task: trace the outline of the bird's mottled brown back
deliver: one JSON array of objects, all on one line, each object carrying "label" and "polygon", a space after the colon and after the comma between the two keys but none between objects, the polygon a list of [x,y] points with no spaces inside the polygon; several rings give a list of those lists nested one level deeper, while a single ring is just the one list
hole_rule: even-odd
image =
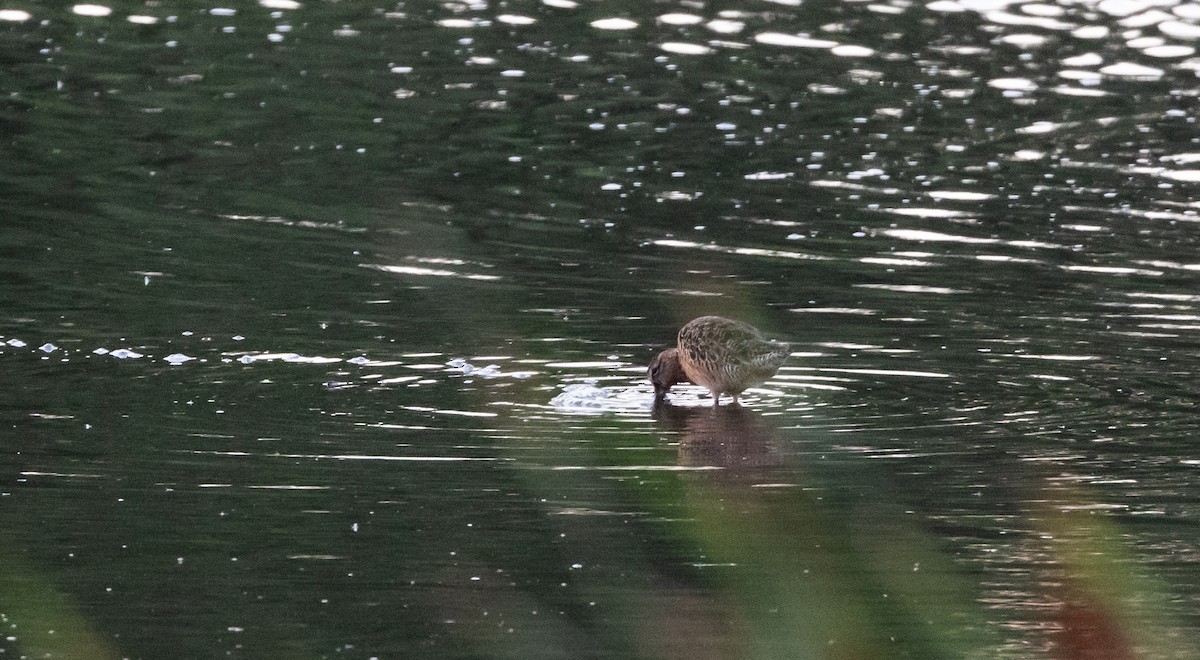
[{"label": "bird's mottled brown back", "polygon": [[720,391],[739,392],[746,387],[759,383],[770,377],[786,359],[790,351],[787,343],[767,341],[756,328],[742,322],[715,316],[696,318],[681,328],[678,337],[678,345],[685,367],[692,379]]},{"label": "bird's mottled brown back", "polygon": [[714,316],[705,316],[693,320],[680,329],[678,337],[679,349],[686,352],[689,360],[698,364],[713,365],[720,363],[729,364],[750,364],[767,353],[775,352],[782,344],[767,341],[756,328],[740,321]]}]

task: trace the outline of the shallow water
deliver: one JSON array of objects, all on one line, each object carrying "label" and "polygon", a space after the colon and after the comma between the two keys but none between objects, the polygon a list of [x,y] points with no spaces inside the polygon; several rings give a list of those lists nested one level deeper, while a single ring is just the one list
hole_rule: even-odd
[{"label": "shallow water", "polygon": [[[634,657],[1189,658],[1200,654],[1199,462],[1190,450],[1200,358],[1195,128],[1197,5],[1183,3],[765,2],[741,6],[539,3],[261,3],[242,7],[0,5],[0,210],[0,510],[2,651],[15,657]],[[709,312],[744,319],[796,349],[777,377],[716,412],[700,388],[676,387],[668,407],[653,409],[644,366],[686,320]]]}]

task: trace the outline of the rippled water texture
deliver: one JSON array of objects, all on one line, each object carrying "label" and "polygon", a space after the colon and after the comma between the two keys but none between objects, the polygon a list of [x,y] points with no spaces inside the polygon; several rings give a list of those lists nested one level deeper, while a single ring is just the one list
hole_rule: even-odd
[{"label": "rippled water texture", "polygon": [[[0,578],[0,651],[13,657],[1006,658],[1192,658],[1200,656],[1200,459],[1194,455],[1200,322],[1196,107],[1200,5],[1168,0],[1079,2],[758,0],[754,2],[330,2],[275,0],[210,7],[170,2],[66,5],[0,0]],[[680,386],[656,409],[644,367],[687,320],[706,313],[744,319],[795,350],[777,376],[715,412],[704,388]]]}]

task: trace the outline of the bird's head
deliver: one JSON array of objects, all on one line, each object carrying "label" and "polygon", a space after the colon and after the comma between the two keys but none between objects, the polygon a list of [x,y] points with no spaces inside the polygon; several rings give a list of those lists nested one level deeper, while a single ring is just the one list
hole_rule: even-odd
[{"label": "bird's head", "polygon": [[690,383],[681,364],[677,348],[670,348],[656,355],[650,363],[648,369],[648,376],[655,389],[655,401],[662,401],[669,390],[675,383]]}]

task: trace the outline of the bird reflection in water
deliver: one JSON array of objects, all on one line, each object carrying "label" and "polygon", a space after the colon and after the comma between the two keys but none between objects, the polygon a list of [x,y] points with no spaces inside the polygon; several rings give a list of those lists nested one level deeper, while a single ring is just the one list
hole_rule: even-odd
[{"label": "bird reflection in water", "polygon": [[716,409],[679,407],[664,403],[654,407],[653,414],[655,419],[677,435],[679,439],[679,465],[690,467],[717,466],[737,474],[758,472],[754,469],[783,466],[784,459],[776,429],[764,424],[760,414],[750,409],[729,406]]},{"label": "bird reflection in water", "polygon": [[868,609],[853,597],[862,588],[855,533],[846,527],[848,523],[811,490],[812,476],[787,448],[795,439],[770,426],[772,418],[738,405],[709,409],[662,404],[653,409],[656,421],[676,436],[678,441],[678,492],[688,536],[703,548],[702,561],[719,568],[713,573],[724,618],[748,627],[738,642],[755,650],[745,657],[811,658],[891,658]]}]

